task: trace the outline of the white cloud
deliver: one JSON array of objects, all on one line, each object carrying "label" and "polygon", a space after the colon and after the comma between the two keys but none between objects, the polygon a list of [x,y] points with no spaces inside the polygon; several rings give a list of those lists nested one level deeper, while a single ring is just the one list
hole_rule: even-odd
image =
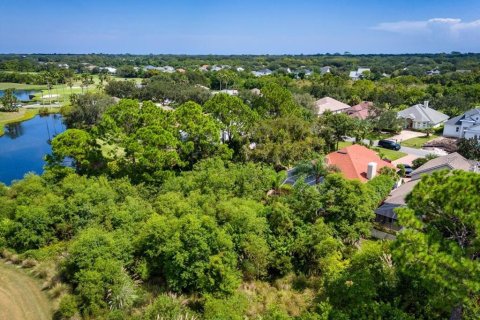
[{"label": "white cloud", "polygon": [[472,34],[470,33],[480,34],[480,19],[468,22],[464,22],[460,19],[452,18],[432,18],[432,19],[420,21],[409,21],[387,22],[380,23],[371,29],[402,34],[421,34],[444,35],[457,37],[465,34]]}]

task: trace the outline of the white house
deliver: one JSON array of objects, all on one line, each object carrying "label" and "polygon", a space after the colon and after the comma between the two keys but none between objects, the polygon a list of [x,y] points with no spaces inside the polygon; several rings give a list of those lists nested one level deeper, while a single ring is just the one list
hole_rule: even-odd
[{"label": "white house", "polygon": [[477,108],[468,111],[461,115],[453,118],[447,121],[444,128],[443,135],[448,137],[461,138],[467,138],[465,139],[475,138],[480,140],[480,107]]},{"label": "white house", "polygon": [[398,112],[397,117],[405,120],[404,128],[409,129],[415,129],[420,130],[433,127],[439,127],[448,120],[448,116],[438,111],[433,109],[428,106],[428,101],[426,101],[422,104],[418,104]]},{"label": "white house", "polygon": [[356,70],[358,71],[351,71],[349,75],[350,78],[355,81],[361,79],[363,75],[363,73],[372,71],[369,69],[371,68],[364,67],[360,67]]},{"label": "white house", "polygon": [[263,70],[256,71],[252,71],[252,75],[253,74],[257,77],[265,76],[270,75],[273,73],[270,69],[261,69]]}]

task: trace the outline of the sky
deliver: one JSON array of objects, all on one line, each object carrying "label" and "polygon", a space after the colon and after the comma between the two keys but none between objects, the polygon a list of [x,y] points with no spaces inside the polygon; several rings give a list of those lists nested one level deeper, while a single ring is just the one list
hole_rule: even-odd
[{"label": "sky", "polygon": [[306,54],[351,52],[355,54],[374,53],[429,53],[459,51],[464,52],[480,52],[480,0],[296,0],[168,0],[0,0],[0,53],[111,53],[152,54]]}]

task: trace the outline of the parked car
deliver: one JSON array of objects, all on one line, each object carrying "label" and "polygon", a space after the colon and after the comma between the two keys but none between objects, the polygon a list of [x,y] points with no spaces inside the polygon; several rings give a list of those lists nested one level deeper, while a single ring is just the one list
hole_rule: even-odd
[{"label": "parked car", "polygon": [[381,140],[378,142],[378,146],[388,149],[394,150],[398,150],[397,151],[401,148],[400,144],[396,143],[395,141],[389,140]]},{"label": "parked car", "polygon": [[411,177],[411,174],[413,171],[414,170],[411,165],[405,164],[399,164],[398,163],[397,168],[401,168],[399,167],[402,166],[404,167],[405,174],[405,177]]}]

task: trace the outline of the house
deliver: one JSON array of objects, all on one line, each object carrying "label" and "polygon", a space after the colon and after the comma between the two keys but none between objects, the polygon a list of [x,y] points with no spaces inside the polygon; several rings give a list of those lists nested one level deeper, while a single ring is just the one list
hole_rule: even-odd
[{"label": "house", "polygon": [[165,67],[160,67],[156,69],[158,70],[165,73],[173,73],[175,72],[175,68],[171,66],[163,66]]},{"label": "house", "polygon": [[433,69],[426,72],[426,74],[430,76],[436,75],[440,75],[442,73],[437,69]]},{"label": "house", "polygon": [[352,71],[349,73],[349,77],[353,80],[355,81],[360,79],[362,78],[364,73],[366,72],[370,72],[371,71],[370,68],[364,67],[360,67],[356,70],[358,71]]},{"label": "house", "polygon": [[199,67],[199,70],[203,72],[207,72],[209,67],[209,65],[203,65]]},{"label": "house", "polygon": [[265,76],[270,75],[274,72],[269,69],[261,69],[263,70],[256,71],[252,71],[252,75],[253,74],[257,77]]},{"label": "house", "polygon": [[418,104],[404,110],[398,112],[397,117],[405,120],[404,128],[409,129],[414,129],[421,130],[427,128],[436,127],[440,126],[447,121],[449,117],[446,115],[429,107],[428,101],[426,101],[422,104]]},{"label": "house", "polygon": [[325,159],[327,164],[337,167],[346,179],[357,179],[363,182],[366,182],[376,176],[377,172],[384,167],[392,168],[393,170],[394,166],[391,163],[383,160],[378,156],[376,152],[363,146],[354,144],[352,145],[326,155]]},{"label": "house", "polygon": [[480,140],[480,107],[478,107],[468,111],[461,115],[453,118],[447,121],[444,128],[443,135],[447,137],[462,138],[468,139],[473,138]]},{"label": "house", "polygon": [[337,100],[330,97],[325,97],[320,99],[315,102],[315,108],[317,115],[322,115],[325,111],[329,110],[334,113],[338,113],[346,111],[345,110],[350,108],[350,106],[342,102]]},{"label": "house", "polygon": [[238,94],[238,90],[234,89],[222,89],[224,90],[216,91],[212,92],[213,96],[214,95],[221,93],[224,93],[231,96],[237,96]]},{"label": "house", "polygon": [[238,72],[242,72],[246,70],[242,67],[237,67],[236,70]]},{"label": "house", "polygon": [[213,66],[212,66],[210,70],[214,72],[217,72],[222,70],[223,68],[220,66],[215,65]]},{"label": "house", "polygon": [[344,110],[344,112],[348,115],[353,118],[357,118],[363,120],[367,119],[371,112],[373,106],[373,102],[366,101],[362,101],[362,102],[356,105]]},{"label": "house", "polygon": [[461,170],[475,172],[480,172],[478,165],[475,161],[470,161],[466,159],[458,153],[453,153],[448,155],[442,156],[431,160],[421,166],[412,172],[411,177],[411,181],[407,182],[391,192],[389,196],[375,212],[376,214],[376,221],[394,229],[399,229],[397,221],[397,215],[394,209],[405,206],[406,204],[405,200],[407,196],[413,189],[418,182],[421,181],[422,176],[431,174],[436,171],[443,170]]},{"label": "house", "polygon": [[111,74],[116,74],[117,72],[117,68],[113,67],[106,67],[102,68],[99,69],[103,70],[107,70],[106,71]]},{"label": "house", "polygon": [[320,70],[320,74],[323,75],[329,73],[331,73],[331,67],[329,66],[323,66],[325,67],[321,67]]}]

